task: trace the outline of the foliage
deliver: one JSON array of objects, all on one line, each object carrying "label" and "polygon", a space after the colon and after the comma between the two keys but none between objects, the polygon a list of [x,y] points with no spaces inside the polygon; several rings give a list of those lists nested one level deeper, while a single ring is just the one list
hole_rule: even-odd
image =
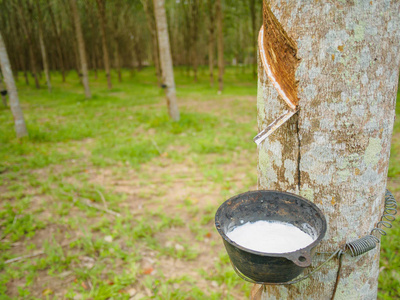
[{"label": "foliage", "polygon": [[[115,0],[104,1],[106,17],[106,25],[108,34],[107,41],[108,52],[113,65],[117,70],[120,66],[134,70],[135,66],[139,69],[150,63],[154,65],[154,47],[152,39],[154,24],[151,0]],[[215,25],[215,17],[212,25],[210,16],[215,0],[202,1],[196,0],[186,0],[182,1],[166,0],[172,54],[175,65],[182,65],[207,64],[208,56],[208,44],[210,40],[209,27]],[[15,69],[22,71],[31,70],[29,55],[25,55],[29,47],[33,47],[36,61],[36,68],[42,68],[42,60],[40,52],[38,22],[38,12],[36,8],[36,0],[12,0],[8,1],[0,1],[0,16],[2,31],[9,51],[11,62]],[[53,1],[37,0],[41,8],[46,48],[50,69],[64,71],[79,69],[77,65],[79,61],[71,10],[69,2],[60,0]],[[226,62],[230,63],[234,60],[239,64],[254,62],[255,54],[252,47],[256,40],[252,31],[251,18],[247,0],[228,0],[223,2],[224,35],[224,57]],[[103,52],[99,33],[100,27],[96,1],[89,1],[77,0],[86,45],[89,68],[95,71],[103,66]],[[16,36],[22,36],[22,19],[26,25],[32,40],[32,45],[28,44],[28,39],[17,39]],[[261,2],[255,2],[257,13],[254,17],[258,29],[261,24]],[[144,9],[149,6],[149,10]],[[216,48],[214,44],[214,53]]]}]

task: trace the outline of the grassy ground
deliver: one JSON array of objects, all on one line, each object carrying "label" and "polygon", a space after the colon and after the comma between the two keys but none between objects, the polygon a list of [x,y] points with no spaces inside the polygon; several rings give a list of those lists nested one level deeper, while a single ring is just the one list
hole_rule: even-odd
[{"label": "grassy ground", "polygon": [[[37,299],[196,299],[243,299],[249,295],[250,285],[241,281],[232,270],[219,237],[214,228],[213,219],[216,208],[230,196],[256,187],[256,148],[251,138],[256,134],[256,83],[249,70],[227,69],[225,91],[219,96],[215,88],[210,88],[205,70],[201,71],[199,83],[193,84],[192,78],[186,76],[184,68],[176,71],[178,98],[182,120],[175,124],[168,120],[163,93],[156,85],[153,68],[132,75],[126,70],[123,83],[118,83],[114,75],[114,89],[108,91],[103,73],[97,81],[91,75],[92,100],[86,101],[75,73],[71,72],[66,83],[61,82],[60,76],[52,74],[54,90],[50,95],[45,89],[39,90],[26,86],[21,75],[18,85],[30,137],[20,142],[14,138],[13,121],[9,110],[0,108],[0,299],[16,298]],[[396,221],[396,226],[383,241],[380,299],[395,299],[400,293],[400,259],[397,255],[400,245],[400,224]],[[400,172],[400,122],[396,121],[390,172],[390,187],[400,197],[400,182],[395,179]],[[20,261],[4,264],[7,260],[23,257]]]}]

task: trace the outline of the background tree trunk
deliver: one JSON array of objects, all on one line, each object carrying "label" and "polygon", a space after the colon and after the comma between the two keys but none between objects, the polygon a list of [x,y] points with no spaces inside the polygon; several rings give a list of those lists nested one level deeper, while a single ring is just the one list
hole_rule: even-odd
[{"label": "background tree trunk", "polygon": [[3,83],[3,79],[1,73],[0,74],[0,91],[3,105],[5,106],[3,107],[7,107],[7,98],[5,93],[6,91],[6,89]]},{"label": "background tree trunk", "polygon": [[121,61],[120,56],[121,58],[120,47],[120,39],[122,35],[121,32],[122,30],[120,26],[120,18],[119,11],[121,10],[125,11],[128,9],[124,7],[122,3],[118,1],[114,1],[113,6],[110,12],[111,21],[112,27],[112,33],[114,41],[114,60],[115,68],[117,72],[119,82],[122,82],[121,65]]},{"label": "background tree trunk", "polygon": [[91,60],[92,66],[94,73],[94,77],[96,81],[98,78],[98,73],[97,69],[98,67],[97,60],[98,54],[97,39],[97,35],[94,31],[95,25],[94,27],[93,16],[93,11],[92,6],[90,2],[86,2],[86,13],[88,17],[88,23],[90,31],[92,37],[90,45],[91,53],[92,51]]},{"label": "background tree trunk", "polygon": [[[395,114],[395,103],[400,63],[400,2],[362,1],[332,2],[328,1],[308,2],[293,0],[286,2],[272,0],[264,3],[270,3],[272,12],[287,33],[297,45],[297,57],[301,59],[295,73],[298,84],[299,112],[259,146],[259,189],[273,189],[294,192],[316,203],[324,212],[328,225],[327,235],[316,251],[333,252],[346,243],[368,234],[380,219],[383,209],[392,131]],[[379,272],[379,247],[359,257],[344,256],[341,277],[335,299],[377,299],[377,279]],[[261,299],[330,299],[336,278],[337,261],[333,261],[306,281],[291,286],[267,286],[267,290]],[[259,72],[258,105],[258,118],[260,130],[280,115],[287,106],[269,80],[261,66]],[[313,264],[317,265],[327,257],[317,254]]]},{"label": "background tree trunk", "polygon": [[[36,58],[34,52],[34,45],[32,32],[30,31],[24,11],[24,9],[23,2],[19,1],[18,6],[17,4],[20,19],[20,23],[27,41],[30,61],[32,74],[34,78],[36,87],[37,88],[39,89],[40,87],[37,71],[37,67]],[[27,1],[29,14],[32,20],[33,16],[32,15],[32,9],[29,2],[28,3]]]},{"label": "background tree trunk", "polygon": [[63,52],[62,51],[61,40],[59,31],[57,27],[57,23],[56,23],[53,10],[52,11],[50,0],[48,0],[48,9],[50,16],[51,23],[55,37],[56,48],[58,57],[57,61],[60,67],[60,71],[62,75],[62,82],[65,82],[66,78],[65,79],[66,75]]},{"label": "background tree trunk", "polygon": [[193,0],[189,2],[190,8],[189,7],[190,15],[191,29],[190,33],[191,43],[191,60],[193,68],[194,76],[194,82],[198,82],[197,72],[198,74],[198,48],[197,50],[198,44],[198,34],[199,24],[200,12],[201,6],[198,0]]},{"label": "background tree trunk", "polygon": [[176,96],[174,76],[173,71],[173,66],[170,47],[168,30],[167,23],[164,0],[153,0],[154,10],[156,23],[159,46],[161,67],[162,73],[163,81],[165,88],[168,110],[170,116],[174,121],[178,121],[180,118],[177,102]]},{"label": "background tree trunk", "polygon": [[224,63],[223,46],[222,15],[222,9],[221,0],[216,0],[216,10],[217,32],[217,40],[218,62],[218,76],[219,90],[217,90],[221,93],[223,89],[223,83]]},{"label": "background tree trunk", "polygon": [[154,14],[153,1],[151,0],[142,0],[143,7],[146,14],[146,19],[149,30],[151,35],[152,49],[153,62],[154,62],[156,72],[157,80],[158,85],[161,85],[161,69],[159,59],[159,53],[158,44],[157,33]]},{"label": "background tree trunk", "polygon": [[19,103],[19,100],[17,91],[13,76],[11,67],[8,56],[6,47],[4,43],[2,36],[0,32],[0,60],[1,70],[3,74],[9,97],[10,106],[14,119],[17,138],[21,138],[28,135],[22,110]]},{"label": "background tree trunk", "polygon": [[249,0],[249,8],[251,19],[251,34],[253,42],[252,44],[253,50],[253,55],[252,66],[252,71],[254,78],[256,77],[257,73],[257,46],[256,29],[257,31],[256,24],[256,1],[254,0]]},{"label": "background tree trunk", "polygon": [[152,48],[152,52],[153,60],[155,67],[157,79],[159,86],[161,83],[161,71],[159,59],[159,51],[158,46],[157,31],[155,21],[153,2],[152,0],[141,0],[141,1],[143,5],[146,16],[147,25],[149,29],[151,36]]},{"label": "background tree trunk", "polygon": [[38,14],[38,22],[39,40],[42,57],[44,72],[45,72],[46,82],[48,87],[48,91],[51,92],[52,88],[50,78],[50,77],[47,54],[44,42],[43,35],[44,28],[43,27],[43,23],[41,10],[39,0],[36,0],[36,6]]},{"label": "background tree trunk", "polygon": [[103,54],[104,64],[107,80],[108,85],[108,89],[111,89],[112,87],[110,68],[109,57],[107,46],[106,24],[105,5],[104,1],[102,0],[96,0],[98,6],[100,25],[100,31],[102,40],[102,44]]},{"label": "background tree trunk", "polygon": [[210,86],[213,87],[214,85],[214,73],[213,75],[214,69],[214,48],[215,32],[214,34],[215,28],[215,1],[213,0],[208,0],[208,12],[207,12],[209,19],[209,24],[208,29],[209,33],[208,44],[208,60],[209,68],[210,82]]},{"label": "background tree trunk", "polygon": [[81,66],[82,74],[82,82],[84,86],[85,92],[85,97],[88,99],[92,98],[91,97],[91,93],[89,85],[88,72],[87,62],[86,57],[85,46],[82,32],[80,18],[79,13],[77,7],[76,0],[70,0],[70,2],[72,14],[74,21],[76,34],[76,38],[78,43],[78,47]]},{"label": "background tree trunk", "polygon": [[115,63],[115,67],[117,71],[118,77],[118,81],[121,82],[122,82],[121,65],[120,61],[119,44],[118,44],[119,42],[117,38],[115,38],[114,43],[115,41],[114,57]]}]

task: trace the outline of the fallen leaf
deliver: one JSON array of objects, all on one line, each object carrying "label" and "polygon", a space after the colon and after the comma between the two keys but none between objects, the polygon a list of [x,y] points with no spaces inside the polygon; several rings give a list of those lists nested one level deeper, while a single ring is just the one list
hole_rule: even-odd
[{"label": "fallen leaf", "polygon": [[183,251],[185,249],[182,245],[178,244],[175,244],[175,249],[178,251]]},{"label": "fallen leaf", "polygon": [[134,297],[130,298],[133,300],[137,300],[142,299],[146,296],[142,293],[140,293],[136,294]]},{"label": "fallen leaf", "polygon": [[154,269],[155,268],[150,267],[149,268],[145,268],[143,271],[143,274],[149,275],[153,273]]},{"label": "fallen leaf", "polygon": [[211,238],[212,235],[211,232],[209,232],[205,235],[207,238]]},{"label": "fallen leaf", "polygon": [[82,280],[81,285],[86,291],[88,289],[87,284],[86,286],[85,281],[84,283]]},{"label": "fallen leaf", "polygon": [[112,236],[108,235],[109,236],[105,236],[104,239],[105,241],[111,243],[113,240]]},{"label": "fallen leaf", "polygon": [[81,265],[86,268],[91,269],[95,264],[95,259],[92,258],[87,256],[80,256],[79,258],[81,262]]},{"label": "fallen leaf", "polygon": [[46,289],[42,291],[42,293],[44,296],[48,295],[53,294],[53,291],[50,289]]},{"label": "fallen leaf", "polygon": [[131,295],[131,297],[135,295],[137,292],[135,288],[131,288],[127,291],[129,295],[130,297]]}]

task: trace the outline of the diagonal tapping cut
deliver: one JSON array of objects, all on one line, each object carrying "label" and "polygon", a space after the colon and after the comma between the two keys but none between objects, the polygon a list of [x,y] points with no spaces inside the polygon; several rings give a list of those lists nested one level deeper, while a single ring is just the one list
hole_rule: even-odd
[{"label": "diagonal tapping cut", "polygon": [[300,60],[297,57],[297,44],[290,38],[272,12],[268,4],[264,4],[264,23],[260,31],[258,42],[263,66],[266,71],[268,76],[280,95],[292,110],[296,110],[299,102],[297,95],[297,83],[295,79],[295,72]]},{"label": "diagonal tapping cut", "polygon": [[259,32],[258,43],[262,65],[269,79],[281,97],[290,108],[270,124],[254,138],[257,146],[298,111],[299,100],[297,94],[297,82],[295,78],[295,72],[299,62],[297,55],[297,44],[290,38],[272,12],[268,4],[264,4],[264,23]]}]

